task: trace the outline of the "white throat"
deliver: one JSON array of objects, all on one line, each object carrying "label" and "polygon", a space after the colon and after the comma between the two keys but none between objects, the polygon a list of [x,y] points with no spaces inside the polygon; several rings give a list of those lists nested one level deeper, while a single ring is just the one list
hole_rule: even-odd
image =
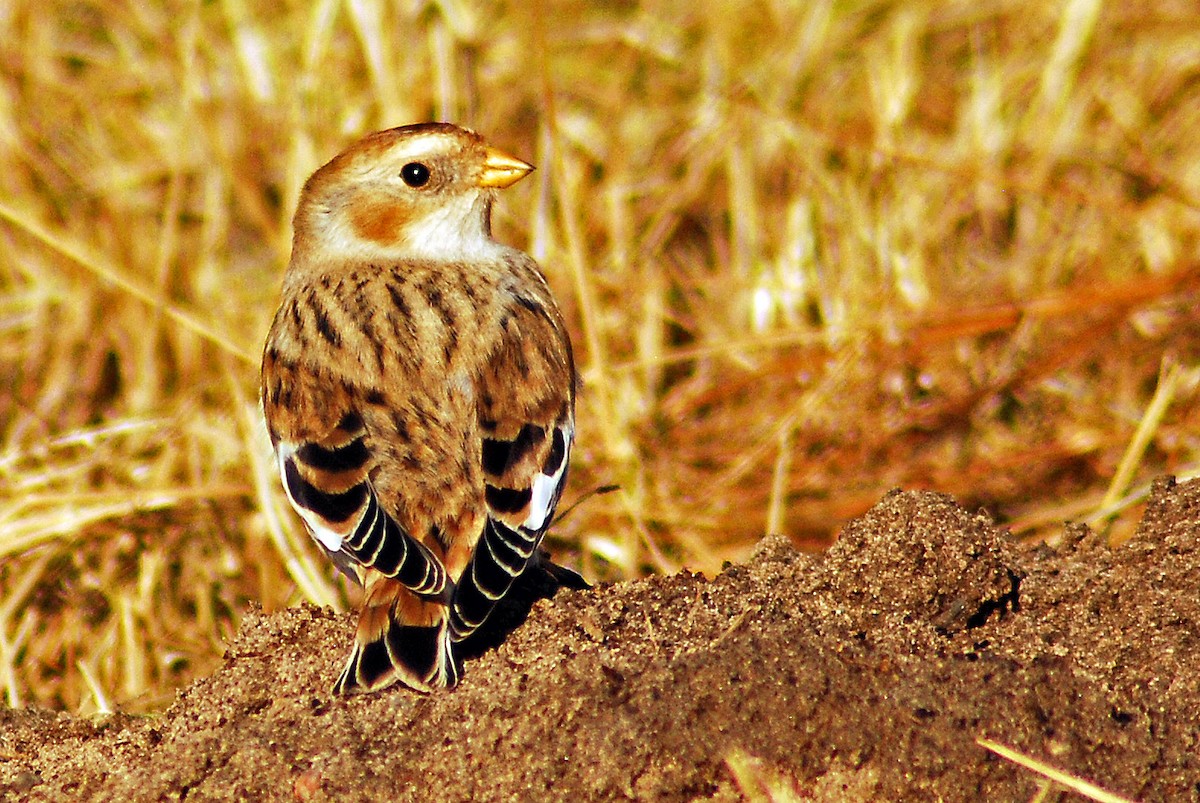
[{"label": "white throat", "polygon": [[477,195],[460,197],[425,216],[406,225],[403,238],[405,255],[421,259],[454,261],[495,257],[504,247],[493,239],[487,229],[487,198]]}]

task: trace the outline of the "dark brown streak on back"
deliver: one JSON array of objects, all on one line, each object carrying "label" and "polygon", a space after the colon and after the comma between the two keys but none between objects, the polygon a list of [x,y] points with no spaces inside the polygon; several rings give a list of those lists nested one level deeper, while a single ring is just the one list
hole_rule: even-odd
[{"label": "dark brown streak on back", "polygon": [[288,306],[287,313],[291,319],[293,332],[302,349],[306,349],[308,344],[308,340],[305,327],[299,309],[299,305],[296,299],[290,299]]},{"label": "dark brown streak on back", "polygon": [[383,339],[378,336],[372,323],[372,317],[364,317],[360,319],[360,327],[363,335],[372,346],[377,370],[382,374],[384,369],[384,354],[385,344]]},{"label": "dark brown streak on back", "polygon": [[440,289],[425,287],[427,300],[440,317],[444,325],[447,338],[444,348],[444,354],[447,364],[452,355],[458,351],[457,326],[457,321],[451,309],[446,304]]},{"label": "dark brown streak on back", "polygon": [[345,301],[349,310],[349,304],[353,302],[354,314],[352,320],[366,319],[373,312],[372,300],[367,294],[363,292],[363,288],[369,283],[369,279],[359,277],[354,273],[350,278],[354,285],[351,297]]},{"label": "dark brown streak on back", "polygon": [[[363,276],[354,271],[349,277],[349,280],[354,283],[356,296],[361,296],[363,288],[370,282],[369,275]],[[368,271],[372,274],[379,272],[378,266],[372,264],[368,266]]]},{"label": "dark brown streak on back", "polygon": [[362,287],[366,285],[368,280],[360,278],[355,273],[347,278],[339,280],[333,296],[342,315],[342,320],[358,324],[360,332],[373,349],[377,371],[383,372],[383,359],[384,341],[378,337],[371,323],[374,317],[369,301],[361,291]]},{"label": "dark brown streak on back", "polygon": [[404,321],[410,337],[415,339],[416,333],[412,318],[412,312],[400,289],[403,285],[402,281],[399,286],[395,285],[391,282],[384,282],[393,303]]},{"label": "dark brown streak on back", "polygon": [[434,425],[434,421],[430,417],[428,412],[422,405],[418,405],[411,408],[414,414],[421,431],[430,431]]},{"label": "dark brown streak on back", "polygon": [[318,332],[328,343],[336,348],[341,348],[342,342],[340,333],[332,326],[325,308],[316,296],[315,292],[310,292],[307,297],[306,302],[314,317],[314,321]]},{"label": "dark brown streak on back", "polygon": [[513,298],[517,303],[526,309],[535,314],[547,317],[543,306],[537,301],[528,297],[520,295],[514,295]]},{"label": "dark brown streak on back", "polygon": [[464,294],[473,305],[477,303],[478,299],[478,292],[470,282],[462,283],[461,289]]},{"label": "dark brown streak on back", "polygon": [[[508,354],[507,358],[520,374],[523,379],[528,379],[530,370],[526,352],[526,344],[514,337],[508,337],[502,347],[502,351]],[[510,331],[510,325],[513,320],[513,316],[506,312],[501,319],[501,326],[506,332]]]},{"label": "dark brown streak on back", "polygon": [[391,418],[395,431],[395,435],[398,441],[405,443],[410,442],[410,434],[408,428],[408,423],[404,415],[398,411],[392,411]]}]

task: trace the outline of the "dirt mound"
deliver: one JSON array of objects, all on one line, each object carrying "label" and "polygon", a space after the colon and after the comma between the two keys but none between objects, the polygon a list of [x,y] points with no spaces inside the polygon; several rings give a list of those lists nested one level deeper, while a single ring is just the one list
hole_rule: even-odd
[{"label": "dirt mound", "polygon": [[531,616],[504,644],[467,663],[463,685],[450,694],[424,697],[400,690],[346,700],[329,695],[350,637],[351,619],[304,606],[269,616],[249,613],[221,671],[187,689],[162,717],[115,717],[102,725],[32,710],[0,713],[0,790],[20,799],[396,799],[654,799],[737,798],[742,791],[727,760],[732,756],[742,784],[772,780],[819,799],[1030,799],[1039,778],[980,748],[975,739],[985,736],[1094,781],[1112,791],[1148,801],[1200,797],[1200,483],[1159,482],[1141,528],[1132,542],[1111,550],[1083,527],[1071,527],[1060,549],[1018,547],[984,517],[965,512],[944,495],[893,492],[847,529],[824,556],[798,554],[782,538],[767,539],[751,561],[710,580],[689,573],[560,594],[535,606]]}]

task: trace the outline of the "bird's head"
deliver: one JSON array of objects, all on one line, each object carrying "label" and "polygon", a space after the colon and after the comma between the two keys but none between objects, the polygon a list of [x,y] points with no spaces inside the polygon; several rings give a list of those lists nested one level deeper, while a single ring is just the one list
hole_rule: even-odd
[{"label": "bird's head", "polygon": [[387,256],[441,260],[477,257],[498,249],[490,234],[490,208],[497,190],[512,185],[533,170],[532,166],[487,145],[477,133],[449,124],[427,123],[379,131],[358,141],[315,172],[305,185],[296,211],[294,256],[378,257]]}]

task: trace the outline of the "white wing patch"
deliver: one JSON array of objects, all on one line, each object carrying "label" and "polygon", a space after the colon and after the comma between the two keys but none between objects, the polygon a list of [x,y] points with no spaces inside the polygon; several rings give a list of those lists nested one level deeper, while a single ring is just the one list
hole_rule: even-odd
[{"label": "white wing patch", "polygon": [[304,507],[297,502],[288,479],[287,465],[294,457],[297,447],[293,444],[281,441],[276,448],[278,466],[283,487],[291,505],[305,522],[314,538],[327,550],[332,553],[340,552],[346,535],[355,531],[362,517],[362,513],[352,520],[344,533],[339,532],[331,527],[328,521],[315,512]]},{"label": "white wing patch", "polygon": [[570,456],[570,451],[573,439],[573,428],[568,425],[561,428],[564,444],[564,454],[553,474],[538,473],[534,478],[531,485],[531,499],[529,505],[529,513],[522,525],[525,529],[534,532],[540,531],[548,524],[547,520],[557,505]]}]

